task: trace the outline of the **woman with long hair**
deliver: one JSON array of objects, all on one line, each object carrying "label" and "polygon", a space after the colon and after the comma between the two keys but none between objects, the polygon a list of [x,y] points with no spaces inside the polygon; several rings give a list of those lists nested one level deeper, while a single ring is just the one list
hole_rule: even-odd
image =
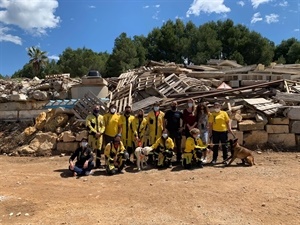
[{"label": "woman with long hair", "polygon": [[184,125],[185,133],[186,138],[191,137],[190,130],[196,127],[197,123],[195,113],[195,103],[193,99],[189,99],[187,105],[188,107],[183,110],[183,121]]},{"label": "woman with long hair", "polygon": [[[197,127],[200,131],[200,137],[204,145],[208,145],[209,133],[209,123],[208,121],[210,113],[206,104],[205,103],[201,103],[197,106],[196,111],[196,115]],[[205,163],[207,162],[207,151],[204,151],[203,153],[203,157],[202,162]]]}]

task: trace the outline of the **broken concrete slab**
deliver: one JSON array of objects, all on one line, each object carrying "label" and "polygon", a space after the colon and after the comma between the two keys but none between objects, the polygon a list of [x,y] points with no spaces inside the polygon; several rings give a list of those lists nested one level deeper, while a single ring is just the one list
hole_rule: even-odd
[{"label": "broken concrete slab", "polygon": [[289,119],[294,120],[300,120],[300,106],[292,106],[290,107],[283,112],[285,116],[287,116]]},{"label": "broken concrete slab", "polygon": [[291,121],[291,126],[290,124],[291,129],[291,133],[293,133],[300,134],[300,121]]},{"label": "broken concrete slab", "polygon": [[264,123],[262,122],[258,122],[251,120],[243,120],[245,121],[241,121],[238,125],[239,130],[242,131],[247,131],[260,130],[264,130]]},{"label": "broken concrete slab", "polygon": [[269,118],[268,122],[270,123],[268,124],[275,125],[288,125],[289,123],[289,118],[285,118],[286,117],[282,118]]},{"label": "broken concrete slab", "polygon": [[287,134],[269,134],[268,137],[268,142],[274,144],[281,146],[279,147],[284,147],[291,148],[296,146],[296,141],[295,134],[293,133],[289,133]]},{"label": "broken concrete slab", "polygon": [[244,132],[244,137],[245,145],[250,146],[262,145],[267,143],[268,139],[268,133],[264,130],[253,130],[255,131],[248,132]]},{"label": "broken concrete slab", "polygon": [[266,129],[267,133],[271,134],[280,133],[289,133],[289,126],[287,125],[266,125]]},{"label": "broken concrete slab", "polygon": [[11,94],[9,99],[11,100],[9,101],[27,101],[28,100],[28,96],[24,94]]},{"label": "broken concrete slab", "polygon": [[75,152],[75,151],[79,146],[79,142],[57,142],[57,146],[56,150],[58,154],[65,153],[71,153]]}]

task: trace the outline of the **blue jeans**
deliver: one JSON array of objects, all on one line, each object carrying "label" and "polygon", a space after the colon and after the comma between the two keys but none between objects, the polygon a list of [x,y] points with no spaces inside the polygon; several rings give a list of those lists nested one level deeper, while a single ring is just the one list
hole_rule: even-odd
[{"label": "blue jeans", "polygon": [[74,166],[74,170],[71,170],[69,166],[69,170],[73,171],[71,172],[76,172],[78,176],[79,175],[84,175],[87,173],[85,172],[90,172],[94,167],[94,163],[93,161],[88,163],[88,167],[84,169],[83,166],[80,165]]},{"label": "blue jeans", "polygon": [[203,143],[204,144],[208,144],[208,138],[209,134],[207,130],[205,131],[201,131],[200,134],[202,136],[200,136]]}]

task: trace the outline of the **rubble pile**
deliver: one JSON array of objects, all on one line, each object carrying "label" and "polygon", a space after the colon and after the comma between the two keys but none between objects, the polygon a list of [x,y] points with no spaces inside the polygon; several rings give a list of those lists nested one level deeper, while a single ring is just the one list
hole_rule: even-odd
[{"label": "rubble pile", "polygon": [[53,109],[41,113],[34,121],[8,122],[1,122],[1,129],[0,136],[2,140],[0,146],[0,152],[3,153],[16,156],[19,155],[49,156],[64,153],[69,153],[74,151],[78,146],[78,144],[82,139],[87,137],[87,132],[84,123],[76,121],[74,115],[71,111],[59,108]]},{"label": "rubble pile", "polygon": [[26,78],[22,79],[0,80],[0,102],[2,103],[6,102],[25,101],[46,101],[52,99],[65,99],[70,98],[70,89],[73,85],[77,84],[81,81],[77,79],[71,79],[68,73],[55,76],[55,75],[48,76],[44,79],[40,79],[36,77],[32,79]]}]

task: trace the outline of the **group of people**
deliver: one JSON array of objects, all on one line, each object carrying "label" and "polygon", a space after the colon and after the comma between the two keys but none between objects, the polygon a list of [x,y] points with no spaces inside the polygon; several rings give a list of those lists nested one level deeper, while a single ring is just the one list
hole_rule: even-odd
[{"label": "group of people", "polygon": [[[219,146],[222,146],[223,156],[224,161],[228,158],[228,147],[226,143],[228,138],[228,133],[232,133],[230,119],[227,113],[221,109],[221,103],[215,102],[213,106],[213,110],[209,110],[208,106],[204,102],[196,105],[193,99],[187,101],[187,107],[182,111],[178,110],[178,105],[176,101],[171,102],[171,108],[164,113],[160,109],[160,105],[157,101],[152,107],[152,109],[146,117],[143,110],[139,110],[134,117],[130,106],[125,106],[125,110],[122,114],[117,113],[117,107],[113,104],[109,106],[109,111],[103,115],[100,114],[100,105],[95,105],[93,111],[86,119],[86,125],[88,132],[88,138],[82,140],[80,146],[72,155],[69,160],[69,169],[76,175],[89,175],[92,169],[101,167],[101,152],[104,152],[105,162],[105,166],[107,174],[113,174],[122,171],[125,165],[133,164],[135,159],[134,150],[138,147],[143,147],[148,146],[151,150],[148,156],[148,161],[158,167],[172,167],[172,158],[176,158],[176,162],[182,164],[184,168],[189,169],[195,164],[202,168],[204,163],[207,163],[207,151],[210,146],[214,154],[210,163],[214,164],[217,162]],[[185,147],[182,150],[182,136],[186,137]],[[74,165],[74,158],[78,159]]]}]

